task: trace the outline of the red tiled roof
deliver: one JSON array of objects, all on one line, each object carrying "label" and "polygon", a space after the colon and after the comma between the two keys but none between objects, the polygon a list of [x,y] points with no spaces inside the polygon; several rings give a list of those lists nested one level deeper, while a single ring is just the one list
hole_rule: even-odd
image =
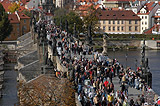
[{"label": "red tiled roof", "polygon": [[140,20],[140,16],[139,18],[132,10],[100,10],[98,14],[97,12],[97,15],[100,20],[136,20],[134,19],[139,20]]},{"label": "red tiled roof", "polygon": [[160,16],[153,16],[153,18],[160,18]]},{"label": "red tiled roof", "polygon": [[114,7],[116,8],[104,8],[107,10],[111,10],[109,9],[116,10],[126,10],[124,8],[120,8],[122,9],[118,8]]},{"label": "red tiled roof", "polygon": [[98,2],[98,0],[77,0],[77,2]]},{"label": "red tiled roof", "polygon": [[31,0],[21,0],[21,1],[23,4],[24,5]]},{"label": "red tiled roof", "polygon": [[20,18],[23,19],[29,19],[31,17],[29,17],[23,13],[19,12],[17,12]]},{"label": "red tiled roof", "polygon": [[41,10],[43,10],[43,8],[41,6],[37,7]]},{"label": "red tiled roof", "polygon": [[6,12],[10,11],[8,9],[8,8],[11,4],[12,3],[8,0],[2,0],[4,1],[0,2],[3,6]]},{"label": "red tiled roof", "polygon": [[23,6],[20,6],[18,10],[18,12],[23,12],[21,11],[25,10],[27,9]]},{"label": "red tiled roof", "polygon": [[145,32],[143,33],[148,34],[152,34],[152,30],[156,28],[160,27],[160,25],[156,25],[155,23],[155,25]]},{"label": "red tiled roof", "polygon": [[51,13],[46,13],[47,16],[53,16],[53,14]]},{"label": "red tiled roof", "polygon": [[145,5],[147,7],[145,9],[148,11],[145,13],[140,13],[140,11],[136,14],[141,15],[145,14],[143,15],[148,14],[149,14],[152,9],[156,6],[155,2],[149,2],[151,3],[147,3],[142,7],[143,9]]},{"label": "red tiled roof", "polygon": [[14,14],[8,14],[8,19],[9,19],[11,24],[14,23],[20,23],[20,21],[18,19],[17,15],[13,13]]},{"label": "red tiled roof", "polygon": [[108,1],[128,1],[126,2],[132,1],[136,1],[134,0],[105,0]]}]

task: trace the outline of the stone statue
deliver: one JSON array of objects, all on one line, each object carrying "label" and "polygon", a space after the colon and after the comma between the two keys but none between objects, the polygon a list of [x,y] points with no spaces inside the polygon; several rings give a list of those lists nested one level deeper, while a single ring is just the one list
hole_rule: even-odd
[{"label": "stone statue", "polygon": [[141,55],[142,55],[141,62],[143,68],[145,68],[145,41],[144,39],[143,43]]},{"label": "stone statue", "polygon": [[86,37],[87,37],[86,40],[88,45],[92,44],[92,40],[91,29],[91,23],[88,27],[88,29]]},{"label": "stone statue", "polygon": [[107,56],[108,56],[107,51],[107,36],[105,35],[103,35],[103,50],[102,55]]}]

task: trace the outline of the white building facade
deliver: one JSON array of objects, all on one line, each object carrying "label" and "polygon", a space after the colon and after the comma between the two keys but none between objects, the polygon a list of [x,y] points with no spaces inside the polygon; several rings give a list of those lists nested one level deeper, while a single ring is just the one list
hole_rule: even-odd
[{"label": "white building facade", "polygon": [[39,3],[40,5],[40,0],[31,0],[25,4],[25,8],[28,9],[35,8],[33,9],[38,9]]},{"label": "white building facade", "polygon": [[150,3],[146,3],[140,10],[137,15],[141,18],[141,33],[142,33],[146,30],[151,28],[152,26],[153,28],[154,22],[154,21],[152,17],[154,16],[156,12],[159,7],[159,4],[154,2],[148,2]]}]

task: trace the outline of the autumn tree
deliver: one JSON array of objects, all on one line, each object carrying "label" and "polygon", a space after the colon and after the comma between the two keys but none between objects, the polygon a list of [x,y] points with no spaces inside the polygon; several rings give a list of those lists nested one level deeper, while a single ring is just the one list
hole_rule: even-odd
[{"label": "autumn tree", "polygon": [[0,4],[0,40],[1,42],[10,35],[10,34],[12,30],[12,25],[11,25],[9,20],[8,19],[8,15],[5,11],[5,9],[3,7],[1,3]]},{"label": "autumn tree", "polygon": [[8,8],[9,12],[13,13],[19,9],[20,5],[19,1],[17,4],[17,2],[13,2]]},{"label": "autumn tree", "polygon": [[52,77],[48,75],[43,75],[33,80],[28,83],[20,84],[19,87],[18,96],[19,94],[20,105],[25,106],[75,106],[75,99],[74,95],[75,93],[74,89],[72,89],[72,84],[66,79],[58,79],[54,77]]}]

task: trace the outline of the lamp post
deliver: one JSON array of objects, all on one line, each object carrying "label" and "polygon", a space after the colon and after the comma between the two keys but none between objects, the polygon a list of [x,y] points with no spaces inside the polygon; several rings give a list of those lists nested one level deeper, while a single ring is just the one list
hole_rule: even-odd
[{"label": "lamp post", "polygon": [[113,47],[114,57],[115,60],[115,47]]},{"label": "lamp post", "polygon": [[126,69],[127,67],[127,61],[128,55],[127,52],[125,56],[126,60]]},{"label": "lamp post", "polygon": [[128,49],[128,45],[126,45],[126,56],[125,54],[126,62],[126,69],[127,67],[127,61],[128,55],[127,51]]},{"label": "lamp post", "polygon": [[60,18],[60,28],[62,31],[62,18]]},{"label": "lamp post", "polygon": [[137,59],[135,59],[135,71],[137,68]]},{"label": "lamp post", "polygon": [[77,38],[76,29],[76,23],[74,23],[74,32],[73,33],[75,38]]}]

